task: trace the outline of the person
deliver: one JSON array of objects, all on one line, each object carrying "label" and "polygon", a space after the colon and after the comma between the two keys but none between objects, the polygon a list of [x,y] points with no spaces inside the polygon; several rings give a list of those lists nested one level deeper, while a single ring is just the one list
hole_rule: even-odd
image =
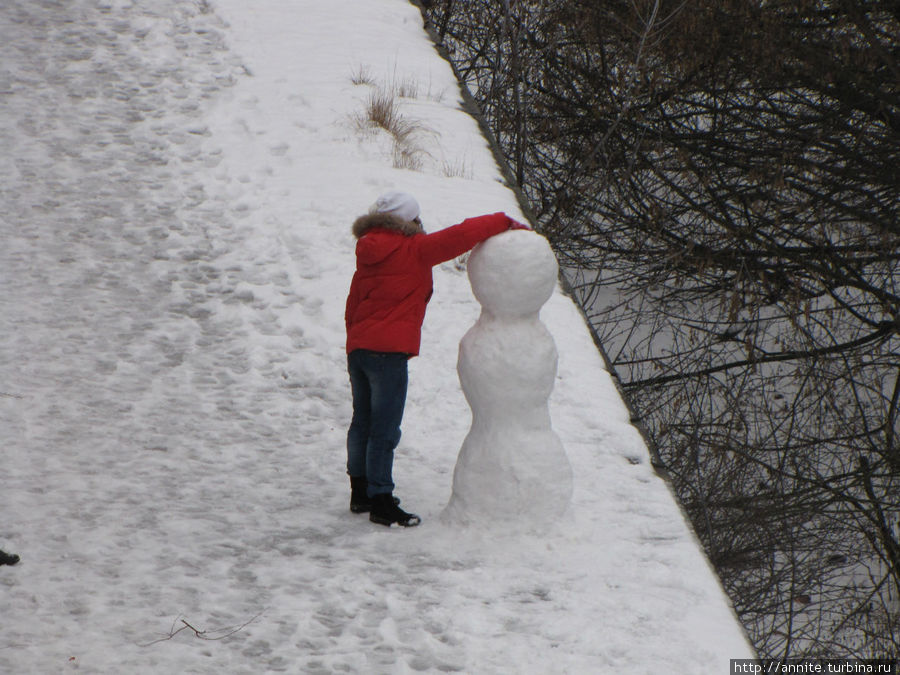
[{"label": "person", "polygon": [[479,243],[508,229],[530,229],[501,212],[467,219],[459,224],[428,234],[423,230],[418,202],[408,193],[392,191],[380,196],[367,214],[356,219],[351,230],[356,238],[356,266],[346,303],[345,319],[347,335],[346,348],[353,406],[352,418],[347,435],[347,470],[351,485],[350,510],[355,513],[369,512],[370,521],[384,525],[416,526],[421,522],[420,516],[402,510],[393,494],[394,486],[392,475],[394,451],[399,442],[408,384],[408,360],[419,354],[423,319],[433,291],[432,267],[465,253]]},{"label": "person", "polygon": [[20,560],[19,556],[15,554],[10,554],[0,549],[0,565],[13,565],[17,564]]}]

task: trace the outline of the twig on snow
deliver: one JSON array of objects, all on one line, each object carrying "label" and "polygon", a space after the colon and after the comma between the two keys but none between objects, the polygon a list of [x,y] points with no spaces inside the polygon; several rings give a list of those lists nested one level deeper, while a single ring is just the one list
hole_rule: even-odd
[{"label": "twig on snow", "polygon": [[[175,619],[168,634],[163,637],[145,644],[137,645],[143,647],[148,647],[161,642],[170,640],[183,631],[188,630],[192,631],[195,637],[203,640],[212,641],[218,641],[230,637],[252,623],[261,616],[261,612],[244,623],[236,627],[232,627],[208,630],[201,630],[193,626],[184,618],[180,616]],[[179,622],[183,625],[179,628],[174,628]]]}]

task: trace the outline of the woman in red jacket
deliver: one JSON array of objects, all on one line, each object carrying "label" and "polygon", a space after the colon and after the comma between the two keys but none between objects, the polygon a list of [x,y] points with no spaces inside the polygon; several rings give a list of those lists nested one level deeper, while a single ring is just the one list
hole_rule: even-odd
[{"label": "woman in red jacket", "polygon": [[357,219],[352,228],[357,241],[356,252],[357,264],[346,305],[347,355],[353,402],[353,416],[348,433],[347,446],[348,456],[347,469],[351,483],[351,512],[370,512],[370,521],[389,526],[394,523],[406,526],[419,525],[421,518],[400,509],[393,495],[392,467],[394,450],[399,442],[408,381],[407,360],[419,353],[422,325],[427,304],[433,292],[432,267],[464,253],[486,239],[507,230],[525,227],[501,213],[471,218],[440,231],[426,235],[421,225],[419,205],[412,196],[401,192],[388,192],[379,198],[368,214]]}]

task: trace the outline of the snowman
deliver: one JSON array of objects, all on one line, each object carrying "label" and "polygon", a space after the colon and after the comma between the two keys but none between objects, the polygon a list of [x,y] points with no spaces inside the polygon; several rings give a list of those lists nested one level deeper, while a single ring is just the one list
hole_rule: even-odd
[{"label": "snowman", "polygon": [[452,494],[443,518],[456,523],[501,522],[508,525],[547,525],[560,518],[568,506],[572,491],[572,471],[564,449],[551,424],[548,402],[557,371],[557,350],[553,339],[538,314],[553,292],[557,281],[557,261],[546,239],[530,230],[513,230],[488,239],[473,250],[468,260],[468,274],[473,292],[483,308],[480,317],[460,341],[457,370],[465,396],[473,414],[471,428],[461,447],[454,472]]}]

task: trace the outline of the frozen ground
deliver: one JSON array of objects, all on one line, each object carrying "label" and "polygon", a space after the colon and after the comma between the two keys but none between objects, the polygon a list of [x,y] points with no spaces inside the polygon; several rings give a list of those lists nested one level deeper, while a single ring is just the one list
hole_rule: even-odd
[{"label": "frozen ground", "polygon": [[[403,0],[253,1],[6,0],[0,7],[0,364],[0,547],[23,556],[19,566],[0,568],[0,673],[329,673],[333,672],[600,673],[727,672],[728,659],[750,656],[750,649],[665,484],[656,477],[574,306],[558,292],[541,313],[560,349],[560,366],[550,412],[576,474],[571,509],[552,531],[512,535],[483,524],[462,529],[442,522],[455,460],[471,419],[454,372],[458,341],[479,313],[464,272],[452,263],[438,268],[421,357],[411,363],[411,394],[395,471],[399,494],[425,521],[414,530],[380,528],[349,512],[343,448],[350,393],[344,366],[342,312],[354,260],[349,225],[384,189],[407,189],[419,197],[429,230],[496,209],[520,216],[473,121],[460,111],[453,75],[428,42],[415,8]],[[403,85],[402,113],[419,122],[417,171],[395,169],[390,137],[358,124],[371,90]]]}]

